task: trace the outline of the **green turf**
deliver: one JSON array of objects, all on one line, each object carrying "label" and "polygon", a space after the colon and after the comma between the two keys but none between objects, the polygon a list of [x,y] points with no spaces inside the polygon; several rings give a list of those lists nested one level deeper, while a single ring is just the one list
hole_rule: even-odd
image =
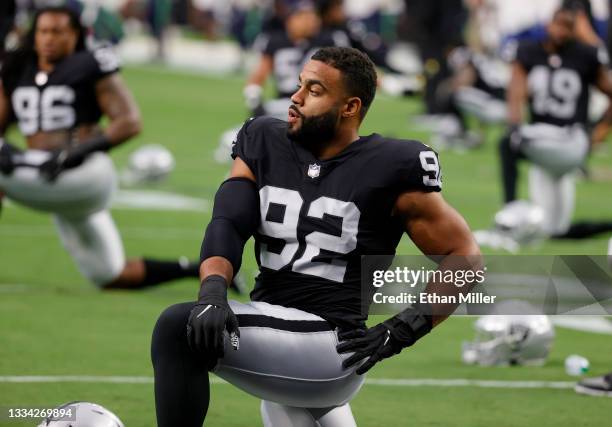
[{"label": "green turf", "polygon": [[[159,312],[170,303],[193,299],[198,282],[186,280],[141,293],[99,293],[78,274],[71,260],[61,247],[49,217],[11,205],[5,208],[0,219],[0,375],[96,375],[151,376],[149,348],[151,330]],[[178,165],[169,179],[155,188],[210,200],[228,168],[211,160],[220,133],[243,120],[245,113],[241,99],[242,78],[234,77],[217,78],[175,73],[158,68],[126,68],[124,75],[143,109],[144,131],[140,137],[112,153],[119,169],[125,165],[129,153],[140,143],[161,143],[173,151]],[[605,425],[609,424],[610,399],[584,398],[568,390],[516,390],[434,387],[405,388],[369,385],[353,400],[353,410],[360,426],[420,425],[459,426],[519,425],[558,426]],[[612,369],[612,337],[560,329],[548,364],[540,368],[478,368],[462,366],[459,356],[461,341],[471,338],[471,318],[453,318],[409,351],[376,367],[370,378],[451,378],[571,381],[563,370],[563,359],[573,352],[589,357],[595,374]],[[152,384],[0,384],[0,406],[53,406],[68,400],[89,400],[106,405],[119,414],[128,427],[155,425]],[[498,168],[493,137],[484,147],[469,153],[441,152],[446,197],[466,218],[472,228],[487,228],[500,204]],[[127,254],[162,257],[196,256],[208,213],[113,210],[114,217],[122,234]],[[578,183],[576,219],[606,219],[612,211],[610,145],[594,155],[591,166],[596,179]],[[391,136],[426,139],[427,135],[409,124],[408,116],[419,111],[418,102],[379,97],[373,106],[361,133],[377,132]],[[214,384],[208,425],[237,426],[260,425],[257,400],[225,384]],[[522,253],[571,254],[604,254],[608,236],[577,242],[548,242],[526,249]],[[256,266],[249,246],[244,264],[247,277],[252,277]],[[416,249],[405,239],[398,253],[416,253]],[[33,423],[0,422],[2,426],[27,426]],[[526,193],[523,179],[521,192]]]}]

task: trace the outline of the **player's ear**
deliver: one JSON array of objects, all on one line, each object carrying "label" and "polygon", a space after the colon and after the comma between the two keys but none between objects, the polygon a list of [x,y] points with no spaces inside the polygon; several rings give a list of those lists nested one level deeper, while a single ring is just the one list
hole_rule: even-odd
[{"label": "player's ear", "polygon": [[362,105],[361,99],[357,97],[351,97],[347,99],[342,112],[342,117],[349,118],[359,116]]}]

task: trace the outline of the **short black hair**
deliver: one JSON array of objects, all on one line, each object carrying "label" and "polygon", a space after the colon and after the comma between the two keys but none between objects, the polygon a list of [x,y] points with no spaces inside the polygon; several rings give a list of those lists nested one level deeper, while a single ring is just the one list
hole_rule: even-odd
[{"label": "short black hair", "polygon": [[325,47],[318,50],[310,59],[319,61],[339,70],[342,74],[344,83],[349,96],[355,96],[361,99],[362,104],[361,115],[362,120],[375,97],[377,82],[377,76],[374,64],[366,54],[356,49],[347,47]]}]

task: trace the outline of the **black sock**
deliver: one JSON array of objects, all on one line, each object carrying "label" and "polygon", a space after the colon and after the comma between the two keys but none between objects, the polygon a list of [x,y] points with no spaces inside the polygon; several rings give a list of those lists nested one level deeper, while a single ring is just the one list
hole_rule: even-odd
[{"label": "black sock", "polygon": [[584,221],[584,222],[575,223],[571,225],[567,232],[562,234],[553,236],[554,238],[561,239],[582,239],[591,237],[598,234],[608,232],[612,232],[612,222],[608,221],[596,222],[595,221],[591,222]]},{"label": "black sock", "polygon": [[141,284],[137,287],[147,287],[172,280],[190,277],[199,278],[199,267],[198,263],[189,262],[185,260],[171,261],[164,261],[149,259],[143,259],[145,267],[145,277]]},{"label": "black sock", "polygon": [[515,148],[511,146],[511,140],[509,135],[506,135],[500,142],[499,149],[500,153],[502,176],[504,196],[504,202],[507,203],[516,200],[516,192],[518,177],[518,160],[520,157],[519,153]]},{"label": "black sock", "polygon": [[158,427],[202,427],[209,405],[209,386],[207,364],[203,357],[192,352],[187,342],[186,329],[187,321],[194,302],[173,305],[166,309],[158,319],[153,332],[151,348],[151,357],[154,370],[155,386],[154,384],[157,421]]}]

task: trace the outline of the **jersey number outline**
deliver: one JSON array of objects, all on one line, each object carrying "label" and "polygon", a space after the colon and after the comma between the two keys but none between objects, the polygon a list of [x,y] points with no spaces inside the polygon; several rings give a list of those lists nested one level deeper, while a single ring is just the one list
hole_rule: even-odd
[{"label": "jersey number outline", "polygon": [[582,90],[582,82],[578,73],[574,70],[562,68],[551,70],[547,67],[543,66],[537,66],[529,73],[528,80],[533,99],[532,104],[534,112],[541,115],[549,115],[561,119],[570,119],[575,115],[577,107],[577,101]]},{"label": "jersey number outline", "polygon": [[[314,231],[305,236],[306,246],[302,255],[293,262],[293,257],[299,252],[300,244],[297,238],[297,232],[299,217],[304,201],[302,197],[298,191],[268,185],[261,188],[259,192],[260,196],[261,223],[259,229],[259,234],[286,241],[283,249],[278,253],[269,252],[266,244],[262,243],[260,247],[260,266],[274,270],[278,270],[292,263],[291,271],[319,277],[336,282],[343,282],[348,262],[341,260],[335,260],[330,263],[312,261],[323,250],[344,254],[351,252],[357,247],[358,226],[361,213],[355,204],[328,197],[322,196],[311,202],[306,215],[310,217],[322,219],[326,214],[342,218],[342,227],[340,236]],[[283,212],[282,222],[272,221],[267,219],[272,205],[277,205]]]},{"label": "jersey number outline", "polygon": [[19,121],[19,128],[24,135],[32,135],[39,131],[51,131],[70,128],[74,126],[76,119],[76,113],[72,105],[75,99],[75,92],[71,87],[63,85],[46,86],[42,91],[35,87],[20,87],[15,90],[12,96],[12,106]]},{"label": "jersey number outline", "polygon": [[420,151],[419,156],[420,160],[422,169],[428,174],[422,176],[424,186],[438,187],[442,187],[441,176],[440,168],[437,156],[434,151]]}]

